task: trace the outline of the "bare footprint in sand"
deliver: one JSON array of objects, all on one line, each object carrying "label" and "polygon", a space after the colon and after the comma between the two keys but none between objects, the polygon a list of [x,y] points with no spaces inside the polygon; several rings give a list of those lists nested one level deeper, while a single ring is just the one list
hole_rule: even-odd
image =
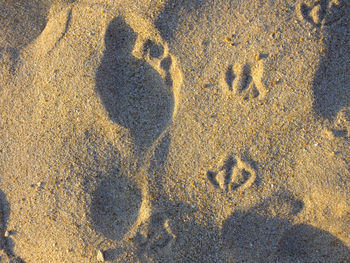
[{"label": "bare footprint in sand", "polygon": [[143,47],[145,59],[139,59],[132,55],[137,36],[133,29],[120,17],[116,17],[108,26],[105,37],[105,52],[96,76],[97,90],[104,106],[112,120],[130,131],[136,146],[143,149],[147,149],[160,135],[167,127],[171,121],[175,110],[175,100],[173,90],[174,82],[171,75],[172,60],[171,56],[167,54],[164,48],[150,40],[146,41]]},{"label": "bare footprint in sand", "polygon": [[293,262],[348,262],[349,256],[349,249],[343,241],[331,233],[306,223],[295,223],[295,219],[300,218],[300,215],[308,209],[308,204],[294,195],[286,189],[273,192],[270,197],[262,200],[262,202],[252,207],[247,211],[236,210],[223,222],[222,233],[223,244],[226,251],[226,262]]},{"label": "bare footprint in sand", "polygon": [[[350,91],[349,87],[350,83],[350,74],[348,74],[350,67],[350,30],[349,25],[350,19],[350,2],[346,1],[330,1],[328,5],[327,14],[324,19],[331,15],[328,14],[341,12],[342,14],[336,23],[322,27],[321,30],[324,37],[325,53],[321,60],[317,71],[314,76],[313,85],[314,107],[315,112],[322,118],[333,121],[341,110],[344,110],[350,106]],[[336,5],[334,2],[340,2]]]},{"label": "bare footprint in sand", "polygon": [[118,171],[114,171],[111,175],[101,182],[93,195],[91,210],[90,210],[92,219],[95,229],[106,237],[112,240],[121,240],[123,237],[137,220],[142,200],[141,192],[137,185],[123,175]]},{"label": "bare footprint in sand", "polygon": [[[10,65],[9,71],[13,73],[16,68],[19,59],[20,49],[27,45],[37,38],[44,28],[46,24],[47,15],[49,10],[49,5],[48,1],[8,1],[0,1],[0,36],[1,34],[0,43],[0,65]],[[0,66],[0,74],[2,70]]]},{"label": "bare footprint in sand", "polygon": [[16,232],[14,231],[8,231],[7,228],[7,223],[9,219],[10,209],[10,205],[7,200],[5,195],[1,190],[0,192],[0,262],[4,262],[23,263],[24,261],[14,253],[14,243],[11,237],[11,235]]},{"label": "bare footprint in sand", "polygon": [[[170,246],[174,236],[168,226],[167,219],[163,217],[159,223],[157,219],[158,212],[152,209],[147,188],[148,180],[148,169],[150,165],[151,159],[157,158],[155,149],[163,140],[167,138],[166,133],[168,127],[171,123],[176,112],[177,88],[181,83],[181,77],[176,79],[177,73],[174,59],[168,52],[167,47],[149,39],[140,44],[136,32],[120,17],[116,17],[109,23],[105,36],[105,51],[96,75],[97,91],[110,118],[114,122],[128,129],[134,141],[136,151],[126,176],[122,177],[112,177],[101,183],[94,196],[92,211],[96,229],[109,239],[118,240],[124,240],[132,238],[140,246],[139,250],[162,250]],[[142,191],[129,180],[128,176],[136,177],[138,182],[142,181]],[[147,234],[146,242],[142,238],[143,228],[158,230]],[[141,48],[142,59],[135,57],[133,53],[137,47]]]},{"label": "bare footprint in sand", "polygon": [[5,0],[0,2],[0,32],[2,36],[0,39],[0,47],[20,48],[32,42],[41,32],[44,28],[46,23],[46,19],[49,9],[49,5],[48,1],[9,1]]}]

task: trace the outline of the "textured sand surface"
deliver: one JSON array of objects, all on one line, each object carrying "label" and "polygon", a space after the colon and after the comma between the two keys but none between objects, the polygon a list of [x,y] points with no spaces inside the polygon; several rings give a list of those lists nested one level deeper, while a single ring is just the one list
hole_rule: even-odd
[{"label": "textured sand surface", "polygon": [[0,262],[317,262],[350,262],[350,2],[346,0],[95,0],[80,1],[58,0],[0,0]]}]

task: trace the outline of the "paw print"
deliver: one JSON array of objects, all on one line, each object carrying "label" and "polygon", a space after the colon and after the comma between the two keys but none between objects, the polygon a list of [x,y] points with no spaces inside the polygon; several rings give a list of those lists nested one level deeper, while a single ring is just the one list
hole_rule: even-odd
[{"label": "paw print", "polygon": [[312,3],[301,3],[298,7],[298,15],[301,19],[309,22],[314,26],[318,27],[322,25],[329,25],[337,21],[343,17],[345,13],[344,9],[349,3],[344,0],[333,0],[329,1],[316,1]]},{"label": "paw print", "polygon": [[263,60],[259,60],[256,64],[252,66],[251,64],[247,63],[243,65],[230,65],[226,71],[225,76],[225,80],[227,88],[230,92],[234,92],[237,95],[242,97],[246,101],[253,99],[261,99],[265,97],[266,91],[262,81],[263,73],[264,71]]},{"label": "paw print", "polygon": [[138,251],[138,257],[141,259],[152,255],[153,254],[157,254],[168,251],[172,246],[176,239],[176,235],[172,231],[170,227],[168,218],[163,218],[160,214],[156,214],[151,217],[150,222],[141,227],[139,232],[134,236],[132,240]]},{"label": "paw print", "polygon": [[252,186],[256,179],[256,171],[247,163],[243,161],[239,158],[234,158],[230,156],[225,161],[223,165],[216,171],[211,170],[207,172],[207,177],[210,183],[216,188],[223,190],[227,192],[243,192],[248,188]]},{"label": "paw print", "polygon": [[330,139],[333,139],[337,137],[341,137],[349,139],[350,137],[350,107],[344,107],[338,112],[336,117],[334,121],[330,124],[330,127],[325,128],[322,133],[323,137]]}]

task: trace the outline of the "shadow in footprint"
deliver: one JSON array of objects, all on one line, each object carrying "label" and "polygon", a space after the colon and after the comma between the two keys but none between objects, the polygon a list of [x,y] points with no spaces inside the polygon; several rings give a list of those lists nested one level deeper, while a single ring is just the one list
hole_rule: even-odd
[{"label": "shadow in footprint", "polygon": [[[245,262],[259,262],[263,261],[278,262],[347,262],[344,260],[350,258],[350,252],[343,242],[329,233],[325,231],[309,225],[293,225],[287,218],[279,217],[272,217],[268,211],[272,201],[269,199],[257,207],[253,208],[247,212],[235,212],[224,222],[222,230],[223,241],[227,249],[231,251],[236,260],[242,260]],[[292,215],[297,213],[302,209],[303,205],[301,201],[291,199],[286,204],[287,196],[281,196],[284,201],[277,200],[277,203],[271,206],[278,209],[278,205],[287,205]]]},{"label": "shadow in footprint", "polygon": [[139,148],[149,147],[168,125],[172,117],[174,106],[174,97],[171,88],[156,70],[152,67],[146,61],[135,58],[132,53],[137,36],[131,27],[119,16],[112,20],[107,29],[105,35],[105,51],[100,65],[96,74],[97,91],[101,98],[102,102],[110,117],[113,121],[128,129],[133,137],[135,143]]},{"label": "shadow in footprint", "polygon": [[6,260],[6,259],[11,261],[9,262],[18,263],[24,263],[24,261],[19,257],[15,255],[13,251],[14,249],[14,243],[12,239],[11,240],[10,234],[14,234],[14,231],[7,231],[9,232],[9,236],[6,236],[5,234],[7,227],[7,223],[9,219],[10,211],[10,204],[9,204],[5,195],[1,190],[0,192],[0,251],[1,249],[4,253],[0,256],[0,261],[2,262]]},{"label": "shadow in footprint", "polygon": [[342,108],[350,106],[350,29],[349,25],[350,21],[350,5],[343,1],[344,4],[334,5],[327,12],[325,19],[329,20],[337,13],[342,12],[342,17],[335,22],[323,27],[323,34],[326,38],[326,55],[322,60],[313,82],[314,104],[315,111],[321,116],[328,119],[333,119]]},{"label": "shadow in footprint", "polygon": [[212,227],[207,228],[196,223],[191,219],[196,211],[194,207],[180,200],[169,200],[166,188],[167,184],[166,177],[168,173],[166,170],[169,151],[171,144],[170,134],[166,134],[157,146],[153,154],[146,172],[148,176],[151,212],[150,217],[139,229],[137,233],[132,240],[136,248],[138,259],[143,262],[218,262],[217,244],[220,242],[220,232],[218,228],[209,222]]},{"label": "shadow in footprint", "polygon": [[49,1],[36,0],[32,1],[12,1],[6,0],[0,2],[0,30],[2,37],[0,40],[0,46],[6,47],[19,48],[28,44],[36,38],[43,30],[46,24],[46,20],[50,5]]},{"label": "shadow in footprint", "polygon": [[102,180],[93,194],[92,203],[90,209],[91,216],[95,229],[106,237],[112,240],[120,240],[129,230],[136,221],[139,214],[139,210],[141,206],[142,198],[141,190],[130,180],[123,176],[119,170],[111,171],[110,175]]},{"label": "shadow in footprint", "polygon": [[350,258],[350,252],[346,245],[328,232],[309,225],[299,224],[291,227],[284,233],[278,244],[278,255],[280,260],[292,262],[347,262]]},{"label": "shadow in footprint", "polygon": [[5,194],[1,191],[0,192],[0,206],[1,204],[0,211],[0,249],[8,249],[6,248],[7,246],[6,237],[4,237],[4,233],[5,233],[7,227],[7,223],[9,219],[9,216],[10,206],[6,198]]},{"label": "shadow in footprint", "polygon": [[132,240],[137,250],[138,259],[142,262],[219,262],[220,254],[218,251],[218,246],[220,243],[220,230],[211,222],[207,222],[210,227],[200,225],[190,218],[194,216],[196,209],[184,202],[178,201],[171,201],[165,196],[161,196],[156,202],[161,205],[161,208],[152,213],[147,229],[144,234],[138,233]]},{"label": "shadow in footprint", "polygon": [[2,56],[8,57],[11,62],[11,71],[14,70],[19,59],[19,50],[36,39],[43,30],[45,26],[50,4],[50,2],[41,0],[27,1],[16,1],[6,0],[4,1],[0,1],[0,60],[1,61]]},{"label": "shadow in footprint", "polygon": [[158,192],[162,190],[163,188],[164,181],[166,174],[165,168],[169,152],[169,148],[171,143],[170,134],[166,133],[155,149],[154,154],[151,159],[150,162],[149,166],[147,169],[148,182],[150,182],[150,187],[153,187]]}]

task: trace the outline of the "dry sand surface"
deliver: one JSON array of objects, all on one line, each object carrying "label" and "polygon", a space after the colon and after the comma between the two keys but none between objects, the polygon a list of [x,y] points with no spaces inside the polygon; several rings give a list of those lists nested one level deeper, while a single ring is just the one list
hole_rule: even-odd
[{"label": "dry sand surface", "polygon": [[350,262],[350,0],[344,0],[61,0],[0,0],[0,262],[286,262]]}]

